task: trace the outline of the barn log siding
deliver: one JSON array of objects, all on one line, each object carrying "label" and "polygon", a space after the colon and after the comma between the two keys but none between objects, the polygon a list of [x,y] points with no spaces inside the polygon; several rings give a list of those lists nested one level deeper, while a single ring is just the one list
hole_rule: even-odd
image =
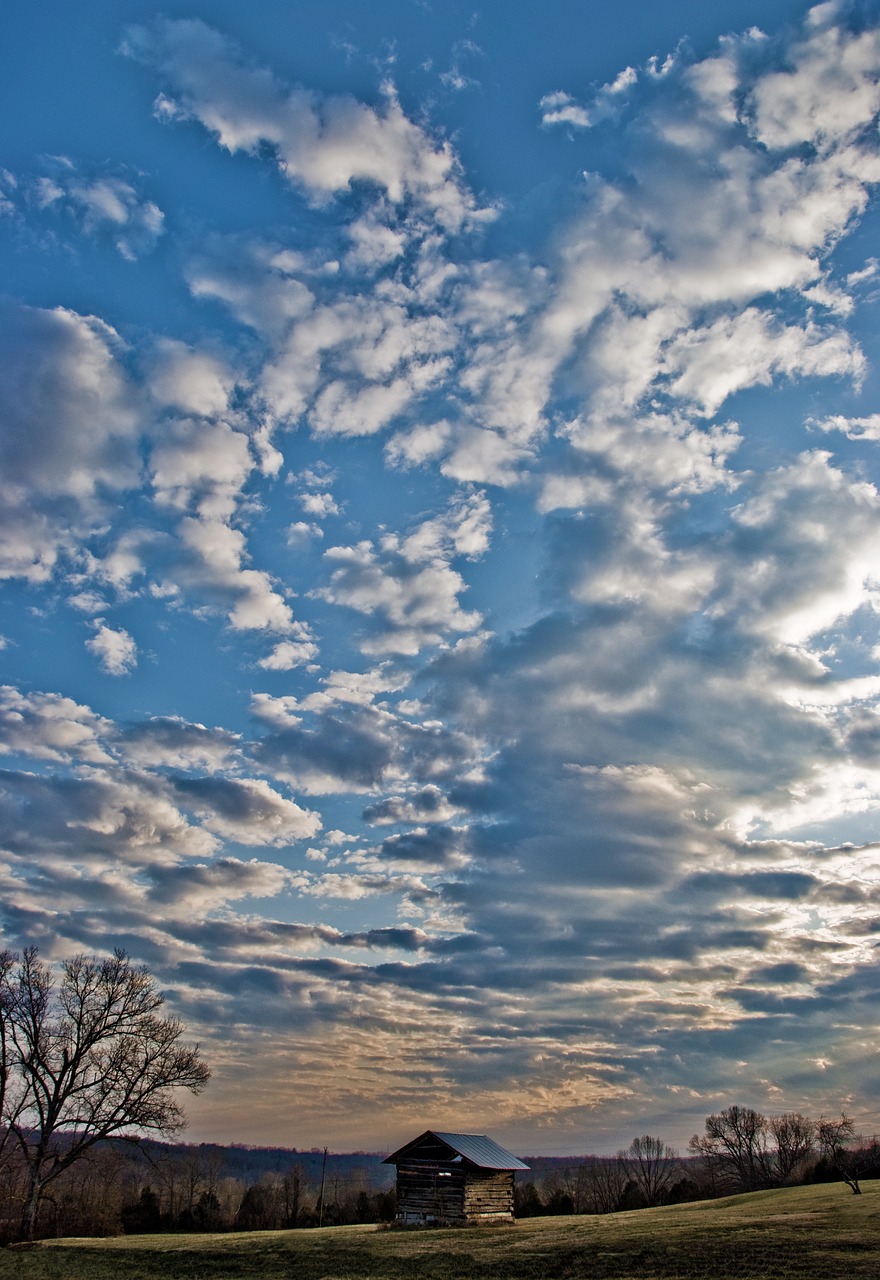
[{"label": "barn log siding", "polygon": [[429,1131],[386,1159],[397,1166],[397,1220],[404,1224],[464,1226],[468,1224],[513,1221],[514,1170],[528,1168],[520,1161],[483,1135],[438,1134]]},{"label": "barn log siding", "polygon": [[512,1171],[493,1171],[473,1170],[465,1188],[465,1215],[470,1220],[486,1220],[498,1218],[514,1219],[514,1175]]}]

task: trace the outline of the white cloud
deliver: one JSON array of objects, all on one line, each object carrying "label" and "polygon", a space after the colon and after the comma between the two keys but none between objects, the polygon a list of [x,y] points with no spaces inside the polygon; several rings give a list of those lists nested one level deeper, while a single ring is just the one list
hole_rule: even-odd
[{"label": "white cloud", "polygon": [[317,518],[321,518],[331,515],[339,515],[339,508],[331,493],[304,493],[299,499],[301,505],[307,514]]},{"label": "white cloud", "polygon": [[742,441],[736,423],[710,427],[696,426],[683,415],[655,413],[642,417],[624,418],[596,413],[566,424],[560,434],[570,441],[581,458],[570,462],[566,472],[545,472],[538,504],[539,511],[600,507],[626,499],[621,496],[634,487],[674,495],[695,494],[719,488],[734,488],[739,481],[728,465]]},{"label": "white cloud", "polygon": [[133,183],[116,174],[95,172],[82,174],[68,157],[50,157],[44,162],[49,166],[50,176],[43,176],[23,185],[22,194],[29,194],[41,210],[64,211],[79,221],[89,235],[108,234],[122,258],[132,261],[151,251],[165,230],[164,215],[156,204],[141,193]]},{"label": "white cloud", "polygon": [[0,723],[2,730],[0,754],[17,753],[43,760],[64,761],[80,760],[93,763],[108,762],[110,758],[101,739],[113,727],[110,722],[95,714],[91,709],[57,693],[34,693],[28,695],[11,686],[0,686]]},{"label": "white cloud", "polygon": [[322,711],[338,703],[368,706],[374,702],[378,694],[399,690],[406,685],[408,679],[384,665],[374,670],[361,673],[343,671],[333,671],[321,679],[322,689],[300,699],[296,705],[304,711]]},{"label": "white cloud", "polygon": [[345,258],[349,266],[369,271],[376,270],[400,259],[407,248],[407,235],[402,229],[389,225],[381,216],[381,211],[372,211],[365,216],[352,223],[347,231],[352,246]]},{"label": "white cloud", "polygon": [[683,77],[686,84],[696,93],[699,103],[701,117],[706,116],[729,125],[735,124],[737,120],[737,109],[736,94],[738,78],[735,56],[730,55],[707,58],[687,69]]},{"label": "white cloud", "polygon": [[391,534],[383,540],[383,548],[398,551],[410,562],[431,562],[461,555],[476,558],[488,551],[492,526],[492,508],[484,491],[461,495],[452,501],[444,513],[423,522],[403,539]]},{"label": "white cloud", "polygon": [[18,182],[15,175],[4,169],[0,171],[0,216],[13,217],[17,210],[17,196]]},{"label": "white cloud", "polygon": [[[245,532],[233,524],[244,502],[244,487],[258,466],[253,454],[260,449],[244,432],[227,422],[199,418],[166,422],[150,457],[150,471],[157,505],[177,511],[194,511],[177,525],[175,541],[165,535],[159,547],[155,536],[143,536],[140,546],[117,547],[100,569],[106,575],[126,578],[141,569],[143,550],[151,551],[153,591],[177,600],[185,592],[199,608],[217,609],[226,614],[233,630],[266,630],[288,635],[296,629],[290,605],[267,571],[251,567]],[[270,458],[269,475],[276,469]]]},{"label": "white cloud", "polygon": [[149,458],[153,484],[158,503],[182,510],[194,505],[199,513],[210,519],[225,518],[233,512],[243,486],[254,467],[247,436],[225,422],[211,422],[197,419],[179,421],[168,425]]},{"label": "white cloud", "polygon": [[121,594],[128,592],[134,579],[145,574],[148,559],[162,541],[161,535],[145,528],[136,528],[120,534],[103,556],[91,562],[89,566],[102,584],[108,584]]},{"label": "white cloud", "polygon": [[96,633],[85,642],[85,646],[98,660],[103,671],[108,674],[117,676],[129,674],[137,664],[137,645],[129,633],[123,628],[115,630],[107,626],[103,619],[95,620]]},{"label": "white cloud", "polygon": [[398,378],[387,384],[373,384],[357,389],[341,382],[330,383],[318,396],[309,420],[317,435],[361,436],[375,434],[397,418],[413,399],[413,389],[407,378]]},{"label": "white cloud", "polygon": [[268,694],[258,693],[253,696],[251,704],[252,713],[260,720],[278,730],[282,730],[300,725],[303,719],[299,713],[299,701],[291,695],[286,695],[282,697],[275,697]]},{"label": "white cloud", "polygon": [[464,73],[461,69],[462,62],[465,58],[484,57],[484,52],[479,46],[469,39],[455,41],[452,51],[452,64],[448,70],[440,74],[439,79],[444,86],[457,92],[479,85],[478,81]]},{"label": "white cloud", "polygon": [[[829,455],[819,451],[802,455],[796,462],[766,475],[753,497],[734,512],[746,564],[736,566],[730,590],[719,610],[739,610],[740,625],[749,625],[787,644],[802,644],[875,598],[878,584],[880,495],[871,483],[849,480],[844,473],[831,465]],[[757,573],[752,564],[749,549],[758,538],[762,549]]]},{"label": "white cloud", "polygon": [[442,474],[461,482],[497,485],[503,487],[516,483],[520,478],[520,467],[533,458],[533,451],[528,445],[516,443],[500,432],[480,427],[462,427],[455,434],[452,447],[440,467]]},{"label": "white cloud", "polygon": [[394,203],[410,196],[430,208],[439,221],[455,228],[477,211],[458,174],[454,155],[448,144],[436,141],[407,118],[392,90],[387,87],[381,107],[373,109],[349,97],[322,97],[304,89],[287,89],[267,70],[246,64],[236,44],[197,19],[158,22],[152,30],[132,27],[123,46],[130,55],[157,62],[169,83],[171,95],[162,95],[157,108],[162,119],[197,118],[230,151],[256,151],[261,145],[274,148],[280,169],[291,182],[301,184],[317,199],[348,190],[354,181],[369,181],[383,188]]},{"label": "white cloud", "polygon": [[201,724],[189,722],[179,717],[154,717],[125,727],[124,731],[114,735],[114,744],[119,757],[140,769],[160,768],[213,773],[235,766],[240,752],[240,737],[226,730],[209,728]]},{"label": "white cloud", "polygon": [[422,315],[412,298],[406,306],[376,297],[343,298],[334,305],[317,308],[306,319],[294,325],[277,356],[263,368],[259,387],[269,409],[282,421],[296,421],[308,411],[309,423],[318,435],[368,435],[379,431],[444,376],[449,367],[448,353],[455,341],[453,331],[443,315]]},{"label": "white cloud", "polygon": [[67,600],[68,605],[79,610],[84,613],[98,614],[104,612],[107,608],[107,602],[104,597],[93,591],[84,591],[69,596]]},{"label": "white cloud", "polygon": [[291,261],[288,253],[260,240],[217,235],[210,237],[200,253],[193,258],[186,270],[187,281],[194,298],[215,298],[224,303],[241,322],[270,337],[281,337],[293,321],[309,314],[314,304],[314,294],[298,277],[303,267],[298,260]]},{"label": "white cloud", "polygon": [[245,538],[241,531],[215,518],[186,518],[178,529],[182,545],[190,555],[190,560],[179,569],[179,576],[188,585],[196,586],[214,604],[227,611],[231,627],[236,630],[266,630],[286,633],[292,629],[294,622],[290,607],[274,587],[268,574],[264,571],[243,567],[246,557]]},{"label": "white cloud", "polygon": [[[79,899],[92,892],[88,866],[125,864],[130,867],[143,866],[145,862],[174,863],[183,858],[212,856],[219,845],[216,836],[191,823],[169,796],[165,782],[147,775],[127,774],[94,767],[81,772],[74,787],[66,775],[7,774],[0,790],[0,804],[6,833],[4,847],[18,858],[29,860],[33,869],[44,867],[54,875],[54,858],[59,854],[66,865],[74,864],[83,868]],[[21,822],[21,812],[27,813],[27,822]]]},{"label": "white cloud", "polygon": [[223,414],[229,408],[229,399],[235,380],[231,371],[222,361],[206,352],[195,351],[181,342],[167,338],[157,341],[155,358],[150,378],[151,393],[161,405],[173,407],[185,414],[215,416]]},{"label": "white cloud", "polygon": [[757,384],[769,385],[775,377],[847,375],[857,380],[865,368],[864,358],[848,334],[838,330],[822,329],[810,322],[805,326],[781,326],[755,308],[748,308],[736,316],[722,319],[707,327],[679,334],[667,348],[663,363],[670,377],[669,389],[675,397],[695,405],[702,416],[712,416],[730,395],[743,388]]},{"label": "white cloud", "polygon": [[562,90],[543,96],[539,104],[542,110],[542,124],[546,126],[557,124],[566,124],[581,128],[589,128],[593,122],[592,118],[588,110],[576,102],[571,95]]},{"label": "white cloud", "polygon": [[296,548],[307,545],[314,539],[319,539],[323,537],[323,532],[319,526],[302,521],[298,521],[288,526],[286,532],[286,541],[288,546]]},{"label": "white cloud", "polygon": [[564,91],[557,91],[543,96],[539,104],[542,111],[542,125],[546,127],[559,124],[586,129],[617,113],[629,89],[635,85],[639,75],[633,67],[627,67],[616,76],[614,80],[597,91],[588,106],[580,105],[573,96]]},{"label": "white cloud", "polygon": [[175,910],[187,910],[199,914],[244,897],[263,898],[278,895],[289,887],[293,878],[288,870],[278,865],[252,859],[247,862],[226,856],[209,863],[197,863],[184,866],[154,868],[151,872],[150,899],[155,902],[172,905]]},{"label": "white cloud", "polygon": [[367,820],[375,825],[438,823],[448,823],[458,811],[435,785],[429,785],[419,790],[404,796],[392,796],[367,808],[364,815]]},{"label": "white cloud", "polygon": [[318,594],[332,604],[342,604],[386,624],[384,630],[371,632],[361,643],[362,653],[417,653],[428,645],[438,644],[449,631],[474,631],[482,622],[481,613],[463,611],[458,602],[458,594],[467,587],[461,575],[441,561],[424,564],[411,561],[402,551],[387,544],[379,555],[367,540],[353,547],[330,547],[323,555],[331,567],[330,581]]},{"label": "white cloud", "polygon": [[279,642],[268,655],[259,660],[257,665],[266,670],[290,670],[311,662],[317,657],[319,650],[318,646],[311,638],[309,630],[303,624],[294,622],[293,631],[297,638]]},{"label": "white cloud", "polygon": [[837,431],[854,440],[864,439],[873,441],[880,440],[880,414],[873,414],[862,417],[848,417],[838,414],[819,420],[810,418],[807,423],[812,427],[827,432]]},{"label": "white cloud", "polygon": [[420,425],[408,430],[401,431],[392,436],[386,446],[386,453],[390,462],[394,465],[403,466],[412,466],[426,463],[436,458],[444,452],[452,430],[448,422],[443,421],[428,425]]},{"label": "white cloud", "polygon": [[795,44],[788,54],[789,68],[761,77],[752,93],[753,116],[752,123],[756,137],[768,147],[782,149],[810,143],[824,151],[859,133],[880,108],[880,90],[875,73],[880,55],[880,32],[871,28],[854,33],[841,24],[842,10],[838,5],[819,5],[811,10],[813,21],[808,23],[806,38]]},{"label": "white cloud", "polygon": [[542,514],[558,510],[587,508],[598,505],[603,506],[612,500],[614,495],[614,486],[609,480],[590,474],[565,473],[557,474],[549,473],[544,476],[541,494],[536,505]]},{"label": "white cloud", "polygon": [[300,839],[313,838],[322,825],[319,816],[283,796],[263,779],[224,779],[218,778],[178,781],[176,789],[180,802],[194,811],[202,820],[206,828],[225,839],[233,840],[246,845],[282,847]]},{"label": "white cloud", "polygon": [[61,552],[72,550],[87,533],[101,523],[105,515],[104,494],[133,486],[138,479],[136,398],[119,358],[122,346],[115,331],[95,317],[85,317],[66,309],[43,310],[5,303],[0,321],[0,403],[4,424],[0,449],[0,576],[42,581],[51,575]]},{"label": "white cloud", "polygon": [[[555,373],[572,352],[584,348],[584,387],[592,394],[596,413],[619,412],[621,404],[637,409],[660,391],[692,402],[697,411],[713,415],[732,392],[779,376],[843,374],[858,377],[863,367],[861,352],[843,329],[781,320],[790,300],[779,291],[801,293],[805,306],[819,303],[845,315],[850,305],[847,295],[823,275],[821,259],[867,202],[868,184],[880,178],[877,149],[854,140],[854,121],[870,121],[875,91],[867,71],[872,40],[840,30],[813,33],[793,57],[811,68],[809,73],[761,73],[762,41],[755,33],[725,41],[723,56],[688,65],[681,53],[658,78],[638,82],[627,76],[626,93],[644,95],[639,137],[654,139],[650,147],[625,149],[630,183],[615,185],[589,176],[583,212],[572,220],[561,242],[554,298],[541,318],[516,341],[510,362],[493,352],[500,373],[473,363],[463,381],[492,405],[496,422],[537,430]],[[753,90],[766,119],[771,96],[796,82],[808,111],[819,111],[825,74],[846,99],[845,118],[828,111],[820,153],[809,156],[784,153],[771,157],[744,138],[733,107],[737,96]],[[549,106],[565,110],[568,96],[551,94]],[[774,310],[765,309],[765,298],[775,293]]]}]

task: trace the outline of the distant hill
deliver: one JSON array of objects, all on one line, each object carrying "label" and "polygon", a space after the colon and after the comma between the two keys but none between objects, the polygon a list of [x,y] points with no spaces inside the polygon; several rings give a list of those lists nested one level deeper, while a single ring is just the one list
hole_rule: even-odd
[{"label": "distant hill", "polygon": [[[302,1150],[295,1148],[254,1146],[245,1144],[187,1143],[165,1143],[146,1139],[138,1145],[155,1160],[162,1154],[203,1158],[211,1163],[221,1177],[234,1177],[250,1184],[271,1173],[284,1174],[298,1164],[307,1183],[320,1182],[323,1152],[317,1148]],[[395,1167],[383,1164],[387,1152],[361,1152],[328,1152],[326,1173],[346,1176],[355,1172],[366,1174],[370,1185],[376,1190],[383,1190],[394,1186]],[[563,1157],[545,1156],[521,1156],[531,1172],[518,1175],[521,1182],[540,1178],[550,1173],[577,1166],[596,1157],[584,1155]]]},{"label": "distant hill", "polygon": [[[138,1145],[154,1161],[164,1155],[199,1159],[210,1165],[220,1177],[238,1178],[248,1184],[255,1183],[267,1174],[283,1174],[297,1166],[301,1168],[305,1183],[320,1182],[324,1154],[320,1149],[300,1150],[295,1148],[250,1146],[242,1144],[189,1143],[166,1143],[143,1139]],[[386,1152],[327,1153],[326,1177],[336,1174],[346,1176],[356,1172],[365,1174],[370,1186],[378,1191],[394,1186],[395,1168],[382,1164]]]}]

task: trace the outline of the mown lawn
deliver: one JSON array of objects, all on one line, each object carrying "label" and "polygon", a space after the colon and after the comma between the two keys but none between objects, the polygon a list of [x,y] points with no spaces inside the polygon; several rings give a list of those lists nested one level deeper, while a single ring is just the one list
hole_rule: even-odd
[{"label": "mown lawn", "polygon": [[398,1231],[365,1226],[284,1232],[123,1237],[106,1240],[67,1239],[0,1251],[0,1280],[223,1280],[490,1280],[801,1280],[877,1280],[880,1275],[880,1180],[863,1184],[863,1196],[855,1197],[841,1184],[755,1193],[716,1201],[599,1217],[564,1217],[522,1220],[514,1226],[452,1230]]}]

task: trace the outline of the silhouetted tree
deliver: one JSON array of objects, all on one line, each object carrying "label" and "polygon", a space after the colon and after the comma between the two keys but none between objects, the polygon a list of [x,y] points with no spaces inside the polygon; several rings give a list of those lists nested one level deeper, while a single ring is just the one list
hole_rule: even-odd
[{"label": "silhouetted tree", "polygon": [[541,1216],[544,1212],[544,1204],[533,1181],[528,1181],[521,1184],[517,1182],[514,1188],[514,1211],[517,1218],[535,1216]]},{"label": "silhouetted tree", "polygon": [[128,1234],[141,1234],[158,1232],[161,1227],[162,1218],[159,1197],[149,1186],[142,1190],[137,1203],[124,1205],[120,1213],[123,1230]]},{"label": "silhouetted tree", "polygon": [[623,1163],[644,1204],[649,1207],[661,1204],[678,1168],[676,1150],[663,1144],[661,1139],[647,1135],[634,1138],[628,1150],[619,1152],[619,1158]]},{"label": "silhouetted tree", "polygon": [[853,1121],[843,1113],[838,1121],[820,1119],[816,1129],[818,1141],[823,1154],[842,1180],[856,1196],[861,1194],[860,1179],[864,1175],[862,1154],[864,1150],[855,1146],[856,1138]]},{"label": "silhouetted tree", "polygon": [[184,1115],[173,1095],[179,1086],[198,1094],[211,1075],[196,1046],[180,1044],[183,1028],[178,1020],[158,1016],[164,1000],[146,969],[133,966],[122,950],[103,960],[80,955],[62,963],[60,984],[34,948],[28,948],[20,961],[6,952],[0,960],[0,1061],[2,1081],[0,1128],[7,1146],[12,1142],[26,1174],[20,1231],[24,1239],[32,1239],[44,1190],[102,1140],[117,1134],[132,1136],[144,1131],[173,1132],[184,1125]]},{"label": "silhouetted tree", "polygon": [[587,1212],[601,1214],[617,1212],[623,1205],[630,1182],[628,1171],[621,1158],[592,1157],[584,1167],[586,1171],[588,1183]]},{"label": "silhouetted tree", "polygon": [[201,1232],[212,1232],[217,1230],[221,1227],[223,1217],[221,1204],[216,1194],[205,1190],[199,1197],[192,1211],[194,1230]]},{"label": "silhouetted tree", "polygon": [[235,1221],[235,1229],[247,1231],[275,1229],[280,1226],[281,1208],[278,1186],[268,1178],[263,1179],[245,1190]]},{"label": "silhouetted tree", "polygon": [[590,1167],[582,1163],[577,1166],[566,1168],[561,1173],[562,1187],[572,1202],[572,1211],[576,1214],[583,1214],[589,1211],[591,1205],[592,1191],[592,1179]]},{"label": "silhouetted tree", "polygon": [[282,1183],[284,1198],[284,1208],[285,1226],[296,1229],[300,1222],[303,1181],[303,1173],[302,1166],[298,1164],[293,1166],[284,1174]]},{"label": "silhouetted tree", "polygon": [[689,1150],[717,1171],[737,1188],[743,1190],[755,1190],[772,1186],[774,1182],[773,1158],[768,1143],[768,1127],[766,1119],[762,1114],[750,1108],[732,1106],[717,1114],[706,1117],[704,1136],[694,1135],[689,1144]]},{"label": "silhouetted tree", "polygon": [[696,1180],[687,1176],[682,1176],[673,1183],[669,1189],[666,1200],[666,1204],[679,1204],[698,1200],[703,1198],[704,1191]]},{"label": "silhouetted tree", "polygon": [[569,1193],[564,1190],[562,1186],[557,1185],[545,1196],[544,1215],[571,1215],[574,1211],[573,1201]]},{"label": "silhouetted tree", "polygon": [[376,1196],[376,1215],[377,1221],[385,1223],[394,1221],[396,1214],[396,1189],[390,1189],[390,1190],[378,1192]]},{"label": "silhouetted tree", "polygon": [[791,1182],[815,1152],[816,1123],[799,1113],[786,1113],[769,1119],[768,1126],[775,1143],[774,1163],[777,1180],[784,1185]]}]

